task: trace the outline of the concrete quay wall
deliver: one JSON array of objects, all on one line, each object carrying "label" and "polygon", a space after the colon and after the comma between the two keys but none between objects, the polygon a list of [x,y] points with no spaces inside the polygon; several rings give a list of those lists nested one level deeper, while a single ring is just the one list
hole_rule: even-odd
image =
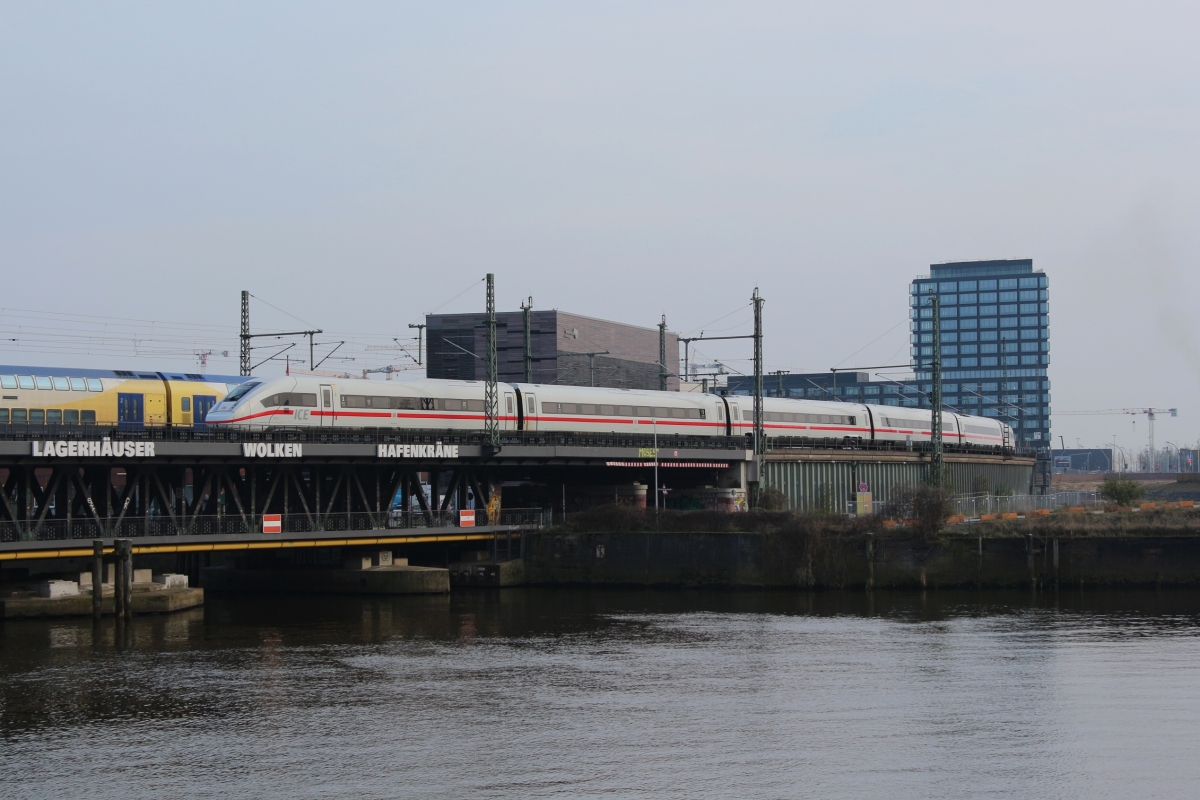
[{"label": "concrete quay wall", "polygon": [[1062,586],[1200,586],[1200,535],[1044,538],[1029,536],[994,537],[952,534],[933,541],[878,535],[835,536],[753,533],[598,532],[594,533],[539,533],[527,535],[524,556],[526,581],[531,584],[838,589],[854,588],[1008,588]]}]

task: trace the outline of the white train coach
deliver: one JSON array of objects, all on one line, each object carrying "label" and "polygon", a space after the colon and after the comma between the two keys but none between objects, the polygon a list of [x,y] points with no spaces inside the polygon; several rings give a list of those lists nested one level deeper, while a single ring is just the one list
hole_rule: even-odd
[{"label": "white train coach", "polygon": [[[397,429],[482,430],[485,416],[484,382],[445,380],[386,382],[353,379],[335,380],[306,376],[293,376],[262,380],[252,379],[234,389],[204,418],[207,424],[251,429],[328,427]],[[753,402],[751,397],[568,386],[500,383],[498,397],[500,426],[503,431],[542,431],[682,434],[692,436],[735,436],[753,432]],[[868,441],[929,442],[932,432],[932,412],[928,409],[764,397],[764,427],[767,437],[787,437],[804,441],[851,443]],[[943,440],[950,444],[1002,449],[1012,447],[1012,429],[995,419],[943,412]]]}]

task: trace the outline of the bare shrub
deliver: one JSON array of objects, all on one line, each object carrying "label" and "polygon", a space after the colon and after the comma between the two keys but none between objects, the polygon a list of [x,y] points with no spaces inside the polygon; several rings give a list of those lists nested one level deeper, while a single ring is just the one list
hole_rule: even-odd
[{"label": "bare shrub", "polygon": [[1112,502],[1120,506],[1129,506],[1141,499],[1144,493],[1142,487],[1132,480],[1125,479],[1109,478],[1103,482],[1100,488],[1101,495]]},{"label": "bare shrub", "polygon": [[945,520],[950,516],[951,506],[949,493],[943,488],[923,484],[915,486],[898,487],[893,490],[891,498],[884,506],[884,516],[889,518],[912,520],[917,532],[927,538],[936,536]]},{"label": "bare shrub", "polygon": [[784,511],[788,509],[790,505],[788,497],[780,489],[770,486],[763,489],[760,493],[758,499],[758,509],[765,511]]}]

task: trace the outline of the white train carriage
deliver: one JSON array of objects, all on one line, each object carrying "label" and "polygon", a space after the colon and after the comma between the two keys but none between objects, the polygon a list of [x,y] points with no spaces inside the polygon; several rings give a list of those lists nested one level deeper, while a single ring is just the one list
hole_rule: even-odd
[{"label": "white train carriage", "polygon": [[[397,383],[357,380],[330,380],[299,376],[250,382],[237,388],[208,414],[205,422],[243,427],[382,427],[479,430],[484,426],[484,382],[432,380]],[[499,418],[502,430],[610,432],[629,432],[726,436],[726,403],[718,396],[551,385],[499,384]]]},{"label": "white train carriage", "polygon": [[[764,434],[768,437],[791,437],[809,440],[872,440],[872,429],[871,418],[865,406],[857,404],[825,401],[814,401],[780,398],[763,398]],[[747,433],[753,430],[753,412],[752,403],[744,415],[743,424]]]},{"label": "white train carriage", "polygon": [[[347,428],[382,427],[477,430],[483,428],[485,384],[481,382],[433,380],[394,383],[355,379],[333,380],[307,376],[270,379],[243,384],[210,411],[206,423],[242,427],[331,427]],[[499,398],[499,419],[503,430],[517,429],[518,418],[515,389],[502,383]]]},{"label": "white train carriage", "polygon": [[[932,438],[932,411],[928,409],[890,406],[868,406],[874,422],[875,439],[880,441],[929,442]],[[1012,431],[1009,426],[995,419],[963,415],[948,411],[942,411],[942,427],[943,441],[947,444],[957,444],[981,447],[1012,447]]]},{"label": "white train carriage", "polygon": [[[206,423],[242,427],[311,427],[482,430],[485,421],[483,381],[426,380],[398,383],[354,379],[338,380],[299,376],[250,381],[236,388],[206,416]],[[697,436],[749,435],[753,433],[753,401],[750,397],[568,386],[501,383],[499,387],[499,420],[502,430],[679,434]],[[792,437],[816,441],[866,441],[927,442],[931,439],[932,413],[926,409],[764,397],[764,429],[768,437]],[[944,439],[948,444],[1011,447],[1011,429],[996,420],[943,412]]]},{"label": "white train carriage", "polygon": [[653,433],[710,436],[724,436],[727,432],[726,406],[722,398],[714,395],[657,391],[548,385],[515,384],[515,388],[520,392],[521,427],[526,430],[593,432]]}]

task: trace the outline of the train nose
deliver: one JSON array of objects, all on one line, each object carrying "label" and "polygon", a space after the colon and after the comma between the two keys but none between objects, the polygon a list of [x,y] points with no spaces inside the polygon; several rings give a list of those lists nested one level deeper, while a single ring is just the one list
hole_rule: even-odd
[{"label": "train nose", "polygon": [[220,405],[210,409],[202,421],[208,424],[217,424],[228,421],[233,417],[232,409],[225,409]]}]

